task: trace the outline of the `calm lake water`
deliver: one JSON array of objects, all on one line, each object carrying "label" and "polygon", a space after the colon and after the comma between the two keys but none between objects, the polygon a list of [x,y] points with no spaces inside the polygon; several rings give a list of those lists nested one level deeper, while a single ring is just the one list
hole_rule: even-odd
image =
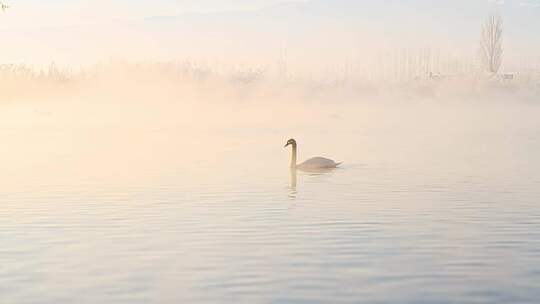
[{"label": "calm lake water", "polygon": [[[0,206],[0,303],[476,303],[538,303],[540,293],[540,107],[529,103],[507,103],[488,104],[336,105],[324,107],[298,121],[272,113],[260,122],[246,119],[238,123],[182,124],[170,119],[121,124],[87,111],[60,113],[38,104],[3,105],[0,139],[3,143]],[[314,156],[326,156],[345,163],[340,169],[324,174],[297,173],[295,184],[288,168],[290,150],[282,148],[289,136],[299,141],[299,160]]]}]

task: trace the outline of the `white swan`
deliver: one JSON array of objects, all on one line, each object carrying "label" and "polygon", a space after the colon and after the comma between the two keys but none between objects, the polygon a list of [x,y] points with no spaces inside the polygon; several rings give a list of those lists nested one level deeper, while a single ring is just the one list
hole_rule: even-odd
[{"label": "white swan", "polygon": [[286,144],[285,147],[292,145],[292,152],[291,163],[290,165],[291,169],[308,170],[321,170],[337,168],[341,163],[337,163],[333,160],[321,157],[316,157],[309,159],[302,163],[297,164],[297,142],[293,139],[289,139]]}]

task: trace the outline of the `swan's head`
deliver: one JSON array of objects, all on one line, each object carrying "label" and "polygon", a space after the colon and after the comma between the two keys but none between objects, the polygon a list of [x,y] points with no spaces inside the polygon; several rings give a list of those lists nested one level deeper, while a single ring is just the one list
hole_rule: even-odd
[{"label": "swan's head", "polygon": [[286,146],[293,145],[291,146],[296,147],[297,144],[295,140],[293,139],[289,139],[284,147],[288,147]]}]

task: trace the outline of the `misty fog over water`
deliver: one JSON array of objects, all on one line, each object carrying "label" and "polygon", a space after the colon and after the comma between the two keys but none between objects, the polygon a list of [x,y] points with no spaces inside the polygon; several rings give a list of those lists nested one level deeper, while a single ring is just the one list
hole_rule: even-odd
[{"label": "misty fog over water", "polygon": [[[540,208],[537,204],[540,182],[539,103],[528,95],[488,90],[466,98],[448,98],[435,94],[358,94],[345,90],[314,91],[304,88],[214,83],[177,85],[164,80],[131,81],[126,78],[69,91],[52,91],[38,99],[35,92],[26,92],[27,98],[3,103],[0,137],[3,144],[1,213],[2,301],[12,303],[102,302],[107,303],[190,302],[345,302],[420,302],[424,301],[495,302],[534,302],[538,296]],[[288,167],[290,152],[282,147],[289,136],[298,139],[300,160],[316,155],[327,155],[345,163],[340,169],[321,175],[298,172],[294,183]]]}]

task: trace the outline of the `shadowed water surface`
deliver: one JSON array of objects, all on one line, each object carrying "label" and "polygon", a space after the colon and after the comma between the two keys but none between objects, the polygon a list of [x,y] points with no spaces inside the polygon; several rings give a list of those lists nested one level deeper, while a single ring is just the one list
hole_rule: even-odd
[{"label": "shadowed water surface", "polygon": [[[443,109],[426,115],[425,111],[380,108],[362,116],[362,109],[339,110],[340,120],[332,113],[327,120],[284,127],[270,125],[250,127],[230,126],[189,129],[172,125],[142,127],[72,124],[65,126],[43,123],[39,128],[6,122],[0,135],[6,149],[3,153],[3,190],[0,199],[0,303],[456,303],[531,303],[540,299],[540,126],[537,119],[540,112],[535,105],[522,105],[510,111],[497,107]],[[290,151],[282,148],[285,140],[294,135],[299,141],[299,160],[320,154],[345,162],[342,168],[322,174],[297,172],[296,183],[287,166]]]}]

